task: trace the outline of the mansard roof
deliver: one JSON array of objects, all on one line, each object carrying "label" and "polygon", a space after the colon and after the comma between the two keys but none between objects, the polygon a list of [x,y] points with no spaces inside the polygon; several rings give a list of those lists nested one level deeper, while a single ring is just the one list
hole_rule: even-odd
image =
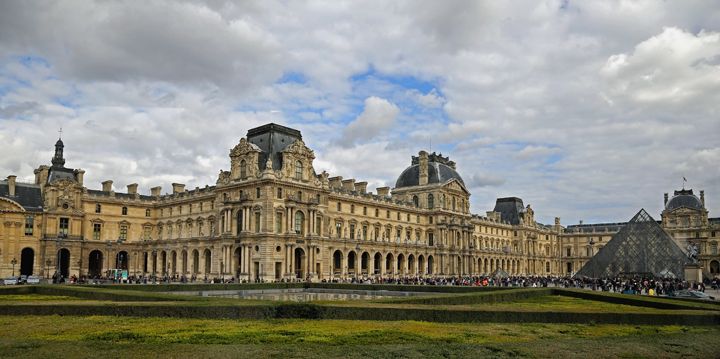
[{"label": "mansard roof", "polygon": [[302,140],[301,131],[273,123],[270,123],[265,125],[248,130],[247,135],[247,140],[252,145],[256,146],[261,152],[259,156],[259,161],[258,166],[261,171],[265,169],[266,164],[268,157],[271,157],[274,171],[282,169],[282,163],[283,159],[282,152],[289,146],[297,140]]},{"label": "mansard roof", "polygon": [[37,212],[38,211],[42,211],[43,207],[43,202],[40,188],[38,185],[25,183],[20,183],[16,182],[15,189],[15,196],[9,196],[9,188],[7,180],[0,181],[0,197],[6,198],[18,203],[27,211]]}]

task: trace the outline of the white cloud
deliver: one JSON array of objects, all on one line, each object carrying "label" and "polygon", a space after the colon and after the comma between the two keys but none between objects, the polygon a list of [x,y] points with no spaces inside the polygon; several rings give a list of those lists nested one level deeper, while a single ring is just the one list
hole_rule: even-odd
[{"label": "white cloud", "polygon": [[372,96],[364,100],[364,111],[343,130],[343,134],[339,143],[345,145],[351,145],[358,142],[363,142],[372,139],[392,127],[398,115],[399,111],[397,106],[384,99]]},{"label": "white cloud", "polygon": [[[718,87],[720,8],[703,1],[663,2],[649,1],[562,2],[557,0],[502,2],[335,1],[331,2],[177,2],[154,0],[139,6],[133,2],[0,2],[0,143],[6,146],[0,159],[0,172],[31,179],[34,166],[49,162],[58,127],[64,127],[69,166],[85,167],[88,186],[95,189],[103,179],[114,179],[117,188],[136,181],[144,188],[176,181],[187,182],[189,188],[214,183],[218,169],[228,167],[227,152],[250,127],[274,121],[300,129],[307,144],[317,152],[316,169],[391,187],[414,153],[431,145],[457,162],[459,172],[472,185],[473,210],[480,213],[491,209],[497,196],[519,196],[533,204],[538,218],[549,223],[555,215],[572,224],[578,219],[615,221],[627,219],[641,206],[657,214],[662,204],[662,194],[676,188],[678,175],[692,178],[693,186],[705,189],[712,217],[720,214],[720,175],[717,171],[717,135],[720,131]],[[299,74],[296,81],[278,82],[285,74]],[[356,77],[371,70],[373,76]]]},{"label": "white cloud", "polygon": [[637,103],[656,105],[673,104],[691,102],[697,103],[698,98],[704,100],[702,105],[706,105],[706,101],[713,103],[720,103],[720,39],[720,32],[701,31],[696,35],[675,27],[666,27],[661,33],[638,44],[630,54],[623,53],[610,56],[602,70],[610,85],[611,94],[619,98],[628,98]]}]

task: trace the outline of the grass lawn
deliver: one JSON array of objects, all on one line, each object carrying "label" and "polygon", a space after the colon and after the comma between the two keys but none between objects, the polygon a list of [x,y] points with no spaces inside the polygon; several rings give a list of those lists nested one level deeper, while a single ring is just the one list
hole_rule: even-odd
[{"label": "grass lawn", "polygon": [[688,356],[697,357],[717,357],[720,353],[716,340],[720,332],[720,328],[711,327],[553,324],[446,324],[408,321],[279,320],[225,320],[89,316],[1,316],[0,324],[4,334],[0,338],[0,351],[3,357],[96,357],[102,351],[102,357],[209,357],[288,356],[306,358],[329,357],[469,357],[487,356],[498,357],[516,356],[535,357],[539,356],[641,357],[655,358]]}]

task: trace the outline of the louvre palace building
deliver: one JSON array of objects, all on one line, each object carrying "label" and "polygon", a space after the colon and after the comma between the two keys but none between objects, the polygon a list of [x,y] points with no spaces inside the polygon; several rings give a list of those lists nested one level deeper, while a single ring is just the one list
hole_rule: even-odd
[{"label": "louvre palace building", "polygon": [[[63,142],[58,139],[50,166],[41,164],[35,171],[34,183],[22,183],[12,174],[0,183],[0,276],[20,275],[51,276],[56,272],[66,276],[103,276],[113,269],[125,270],[131,275],[212,278],[218,277],[268,281],[298,279],[317,281],[334,279],[412,276],[488,275],[500,270],[512,275],[572,275],[625,225],[621,222],[562,226],[558,217],[550,226],[534,221],[534,210],[517,197],[497,198],[495,208],[482,214],[470,213],[470,194],[454,162],[441,155],[420,151],[400,174],[393,188],[381,187],[369,192],[366,182],[316,172],[313,167],[314,152],[304,144],[300,131],[275,124],[269,124],[250,130],[229,153],[229,171],[220,171],[215,185],[189,189],[179,183],[172,184],[172,192],[164,195],[160,186],[141,194],[136,183],[127,185],[127,191],[116,191],[111,180],[103,182],[100,190],[86,187],[83,170],[66,167]],[[718,248],[720,218],[709,218],[703,191],[698,195],[685,189],[666,195],[660,224],[683,249],[689,242],[698,245],[700,265],[706,278],[720,275]]]}]

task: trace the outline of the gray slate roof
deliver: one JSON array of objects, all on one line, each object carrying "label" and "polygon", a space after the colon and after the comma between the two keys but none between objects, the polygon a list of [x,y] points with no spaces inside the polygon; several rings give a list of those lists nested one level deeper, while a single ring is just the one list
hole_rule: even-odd
[{"label": "gray slate roof", "polygon": [[20,204],[27,211],[37,212],[42,210],[43,202],[40,188],[38,185],[25,183],[20,183],[16,182],[15,196],[9,196],[9,187],[6,179],[5,181],[0,181],[0,197],[7,198]]},{"label": "gray slate roof", "polygon": [[520,218],[522,213],[525,213],[525,208],[523,204],[523,199],[516,197],[507,197],[505,198],[497,198],[495,207],[493,211],[501,213],[501,220],[509,223],[513,225],[516,225],[520,223]]},{"label": "gray slate roof", "polygon": [[[437,162],[428,162],[428,184],[446,183],[448,180],[456,179],[464,185],[464,182],[459,174],[449,166],[445,164]],[[398,178],[396,182],[395,188],[415,186],[419,185],[419,164],[415,164],[405,169]]]},{"label": "gray slate roof", "polygon": [[665,207],[666,210],[672,210],[683,207],[687,208],[696,209],[702,209],[704,208],[701,201],[698,197],[694,195],[692,189],[686,190],[674,191],[674,196],[668,201]]}]

